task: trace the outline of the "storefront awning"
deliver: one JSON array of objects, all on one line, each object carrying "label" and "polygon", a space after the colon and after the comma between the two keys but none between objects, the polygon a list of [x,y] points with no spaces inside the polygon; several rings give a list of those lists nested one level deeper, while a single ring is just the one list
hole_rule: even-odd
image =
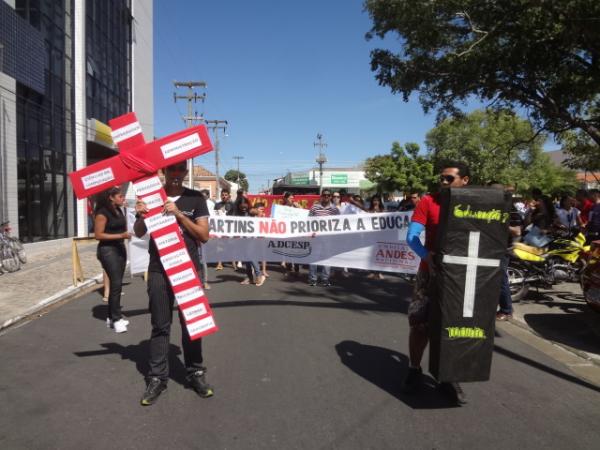
[{"label": "storefront awning", "polygon": [[107,125],[96,119],[92,118],[87,120],[87,141],[92,142],[102,145],[111,149],[116,149],[111,136],[111,128]]}]

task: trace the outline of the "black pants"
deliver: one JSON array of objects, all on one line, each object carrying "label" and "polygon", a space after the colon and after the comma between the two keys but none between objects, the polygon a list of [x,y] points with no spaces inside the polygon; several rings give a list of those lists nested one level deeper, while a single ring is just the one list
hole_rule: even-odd
[{"label": "black pants", "polygon": [[[170,341],[170,332],[172,321],[172,311],[174,304],[174,295],[166,276],[157,272],[149,272],[147,289],[149,297],[149,308],[151,316],[152,331],[150,341],[150,356],[148,377],[158,377],[165,382],[169,376],[168,356]],[[180,313],[179,318],[182,328],[182,345],[185,365],[187,374],[190,375],[199,370],[204,370],[202,352],[202,339],[191,341],[184,321]]]},{"label": "black pants", "polygon": [[121,320],[121,294],[123,278],[126,265],[126,252],[124,244],[118,245],[98,245],[97,256],[102,266],[108,277],[110,284],[110,288],[108,302],[108,318],[114,321]]}]

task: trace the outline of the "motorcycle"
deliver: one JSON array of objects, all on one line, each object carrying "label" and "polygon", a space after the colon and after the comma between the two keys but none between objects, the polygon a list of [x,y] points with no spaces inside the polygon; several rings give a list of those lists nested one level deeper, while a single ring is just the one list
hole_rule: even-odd
[{"label": "motorcycle", "polygon": [[531,286],[535,286],[549,288],[556,284],[563,282],[579,282],[582,273],[587,265],[585,256],[590,250],[590,245],[585,245],[586,239],[582,232],[571,238],[557,238],[552,241],[547,248],[540,248],[531,246],[518,242],[513,245],[508,266],[508,277],[513,302],[518,302],[526,296]]},{"label": "motorcycle", "polygon": [[587,255],[587,264],[582,273],[580,281],[585,301],[595,312],[600,313],[600,240],[591,243],[591,250]]}]

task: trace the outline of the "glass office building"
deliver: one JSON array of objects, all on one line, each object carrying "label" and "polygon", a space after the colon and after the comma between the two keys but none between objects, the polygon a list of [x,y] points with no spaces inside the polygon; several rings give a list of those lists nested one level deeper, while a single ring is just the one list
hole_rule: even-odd
[{"label": "glass office building", "polygon": [[[111,118],[133,110],[134,101],[132,80],[135,69],[131,64],[136,50],[151,54],[139,58],[145,66],[137,69],[152,73],[152,48],[146,44],[152,41],[152,3],[139,0],[16,0],[10,1],[0,0],[0,101],[10,106],[0,118],[0,130],[5,130],[0,161],[1,218],[8,218],[24,242],[34,242],[80,235],[88,228],[85,201],[76,201],[69,184],[67,174],[90,163],[116,154],[109,137],[96,135],[107,134],[105,124]],[[151,115],[144,122],[152,122],[152,88],[150,75],[138,89],[138,95],[144,97],[144,108]],[[136,48],[134,30],[146,39],[145,46]],[[136,8],[141,16],[137,22],[134,14]]]}]

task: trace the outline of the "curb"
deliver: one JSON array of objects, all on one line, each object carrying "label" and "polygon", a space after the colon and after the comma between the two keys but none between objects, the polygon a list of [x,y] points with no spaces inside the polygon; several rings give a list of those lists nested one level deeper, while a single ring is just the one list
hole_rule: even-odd
[{"label": "curb", "polygon": [[506,322],[527,331],[539,338],[544,340],[565,350],[575,355],[588,361],[597,366],[600,366],[600,356],[596,354],[592,354],[569,346],[565,344],[549,339],[543,336],[530,327],[525,320],[525,319],[514,314],[514,309],[513,312],[513,319]]},{"label": "curb", "polygon": [[92,287],[102,283],[102,273],[82,282],[76,287],[71,286],[49,297],[38,302],[24,311],[0,324],[0,331],[4,331],[5,329],[30,316],[52,305],[65,300],[74,298],[84,293]]}]

